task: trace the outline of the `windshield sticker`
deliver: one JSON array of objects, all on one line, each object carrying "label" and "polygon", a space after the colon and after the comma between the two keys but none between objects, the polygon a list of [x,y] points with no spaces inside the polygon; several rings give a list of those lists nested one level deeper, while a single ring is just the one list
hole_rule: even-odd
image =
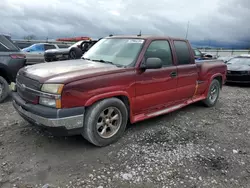
[{"label": "windshield sticker", "polygon": [[143,43],[144,40],[138,39],[132,39],[127,41],[129,42],[127,43],[141,43],[139,44]]}]

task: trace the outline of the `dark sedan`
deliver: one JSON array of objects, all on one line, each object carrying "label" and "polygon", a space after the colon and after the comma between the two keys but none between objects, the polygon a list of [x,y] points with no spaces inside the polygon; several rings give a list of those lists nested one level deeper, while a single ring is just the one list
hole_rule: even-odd
[{"label": "dark sedan", "polygon": [[230,83],[250,83],[250,55],[243,55],[232,58],[228,61],[227,62],[227,77],[226,82]]}]

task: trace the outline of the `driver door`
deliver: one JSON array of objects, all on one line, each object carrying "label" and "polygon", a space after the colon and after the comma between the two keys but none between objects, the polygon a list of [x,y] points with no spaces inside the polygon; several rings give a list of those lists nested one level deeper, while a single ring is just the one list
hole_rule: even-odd
[{"label": "driver door", "polygon": [[172,51],[169,42],[166,40],[153,40],[144,55],[144,59],[151,58],[160,58],[162,61],[163,67],[159,69],[149,69],[142,73],[136,75],[136,95],[134,113],[139,114],[144,112],[148,112],[155,111],[161,108],[165,108],[172,105],[176,100],[177,78],[177,69],[173,62]]}]

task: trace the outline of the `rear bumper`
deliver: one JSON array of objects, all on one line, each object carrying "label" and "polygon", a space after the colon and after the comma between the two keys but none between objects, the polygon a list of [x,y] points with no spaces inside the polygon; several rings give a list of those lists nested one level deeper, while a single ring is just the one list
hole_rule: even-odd
[{"label": "rear bumper", "polygon": [[27,103],[15,92],[13,92],[12,95],[13,101],[13,105],[14,107],[17,111],[24,119],[33,124],[38,125],[45,127],[52,128],[60,128],[65,130],[65,131],[69,130],[68,131],[76,129],[80,129],[83,127],[84,119],[84,114],[85,108],[83,107],[72,108],[66,109],[55,109],[47,107],[40,105],[36,105],[28,103]]}]

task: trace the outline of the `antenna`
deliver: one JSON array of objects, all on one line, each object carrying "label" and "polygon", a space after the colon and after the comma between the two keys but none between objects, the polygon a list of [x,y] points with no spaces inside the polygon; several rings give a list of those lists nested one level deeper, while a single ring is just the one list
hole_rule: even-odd
[{"label": "antenna", "polygon": [[142,34],[141,33],[141,29],[139,33],[137,36],[141,36]]},{"label": "antenna", "polygon": [[186,33],[186,40],[188,36],[189,26],[189,21],[188,21]]}]

